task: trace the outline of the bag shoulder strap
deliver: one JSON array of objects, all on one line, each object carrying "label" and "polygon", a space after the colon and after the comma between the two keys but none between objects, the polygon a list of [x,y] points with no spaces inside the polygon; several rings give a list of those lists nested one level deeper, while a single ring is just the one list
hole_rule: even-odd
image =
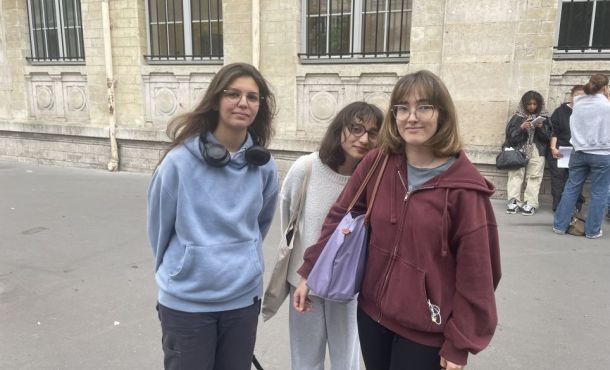
[{"label": "bag shoulder strap", "polygon": [[388,160],[389,156],[385,155],[384,161],[380,170],[378,174],[371,198],[371,200],[367,207],[367,211],[365,217],[364,224],[368,226],[369,225],[369,221],[373,206],[377,193],[381,179],[385,170]]},{"label": "bag shoulder strap", "polygon": [[346,212],[347,213],[351,211],[362,194],[368,183],[377,166],[383,155],[381,152],[379,152],[368,172],[351,202]]},{"label": "bag shoulder strap", "polygon": [[310,176],[311,176],[313,159],[308,156],[305,167],[305,173],[300,191],[300,192],[295,211],[291,216],[290,220],[288,224],[287,229],[288,230],[292,227],[294,234],[298,227],[298,220],[302,211],[304,204],[307,189]]}]

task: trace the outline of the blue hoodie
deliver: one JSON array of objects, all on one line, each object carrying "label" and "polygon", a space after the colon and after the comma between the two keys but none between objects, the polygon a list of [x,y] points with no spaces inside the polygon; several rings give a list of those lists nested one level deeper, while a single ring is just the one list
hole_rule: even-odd
[{"label": "blue hoodie", "polygon": [[[156,282],[159,288],[159,303],[170,308],[186,312],[214,312],[242,308],[251,305],[255,297],[262,297],[263,287],[263,269],[262,242],[270,226],[275,210],[279,184],[277,168],[273,159],[263,166],[248,165],[245,159],[245,150],[254,144],[249,134],[246,142],[239,151],[233,154],[229,164],[221,168],[212,167],[205,162],[200,151],[200,141],[198,137],[194,137],[170,151],[156,170],[149,185],[147,215],[149,240],[155,257]],[[218,142],[212,134],[208,134],[208,142]]]}]

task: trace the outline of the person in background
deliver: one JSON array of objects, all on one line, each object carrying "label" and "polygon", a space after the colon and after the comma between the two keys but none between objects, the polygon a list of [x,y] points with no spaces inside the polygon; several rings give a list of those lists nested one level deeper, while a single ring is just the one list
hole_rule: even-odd
[{"label": "person in background", "polygon": [[[280,206],[282,231],[286,228],[297,204],[307,166],[311,164],[311,172],[297,229],[289,263],[287,279],[290,285],[291,298],[300,279],[297,270],[303,263],[303,255],[306,248],[318,240],[324,218],[344,187],[359,162],[371,148],[376,147],[377,137],[384,115],[378,107],[364,102],[354,102],[341,109],[329,126],[322,140],[319,151],[299,158],[288,171],[280,193]],[[316,296],[310,296],[314,308],[305,314],[298,312],[290,304],[289,321],[292,370],[323,370],[327,344],[332,370],[359,370],[360,355],[356,318],[357,300],[347,303],[325,300]]]},{"label": "person in background", "polygon": [[[552,134],[550,144],[550,154],[548,163],[551,177],[552,209],[555,212],[568,177],[568,168],[558,168],[557,163],[562,156],[559,151],[559,146],[571,146],[570,142],[571,136],[569,120],[572,113],[573,102],[575,97],[584,95],[584,85],[575,85],[571,90],[570,100],[556,108],[551,116],[552,130]],[[584,202],[584,197],[580,193],[576,205],[576,210],[580,211]]]},{"label": "person in background", "polygon": [[274,97],[260,72],[250,64],[237,63],[224,66],[216,73],[200,103],[193,110],[172,120],[168,127],[168,135],[173,141],[153,174],[148,191],[148,236],[155,260],[155,277],[159,289],[157,309],[161,325],[165,369],[196,370],[250,370],[252,361],[263,289],[263,264],[262,243],[275,213],[279,184],[277,166],[266,147],[272,135],[272,121],[275,111]]},{"label": "person in background", "polygon": [[571,143],[574,148],[570,156],[568,181],[566,183],[562,197],[554,216],[553,231],[559,234],[565,234],[569,226],[578,196],[582,191],[585,180],[590,176],[591,180],[591,198],[585,223],[585,237],[592,239],[600,238],[603,233],[601,227],[608,198],[608,190],[610,183],[610,109],[608,77],[601,74],[594,74],[584,88],[586,95],[575,99],[572,116],[570,117]]},{"label": "person in background", "polygon": [[[455,107],[446,87],[439,77],[428,71],[419,71],[400,78],[392,91],[389,111],[380,130],[380,149],[373,149],[360,163],[325,219],[319,240],[305,251],[303,264],[298,271],[302,278],[293,296],[293,306],[302,313],[314,309],[308,299],[307,278],[331,235],[341,220],[377,156],[388,156],[370,218],[370,230],[365,271],[358,301],[358,328],[363,358],[367,369],[392,369],[437,370],[441,367],[451,370],[465,369],[469,352],[476,353],[486,347],[493,335],[497,322],[497,316],[494,291],[501,276],[498,232],[490,197],[495,190],[493,185],[481,176],[462,149]],[[351,211],[357,214],[364,213],[376,181],[371,181]],[[381,169],[377,167],[371,178],[376,179]]]},{"label": "person in background", "polygon": [[[539,116],[547,116],[542,95],[535,91],[528,91],[522,96],[517,110],[507,124],[507,141],[510,147],[517,148],[524,148],[529,160],[526,167],[508,171],[506,213],[513,214],[519,212],[523,215],[528,216],[533,215],[539,206],[539,193],[544,173],[546,152],[551,138],[551,126],[548,119],[535,125],[531,124],[532,120]],[[522,203],[521,198],[521,190],[525,180],[526,186]]]}]

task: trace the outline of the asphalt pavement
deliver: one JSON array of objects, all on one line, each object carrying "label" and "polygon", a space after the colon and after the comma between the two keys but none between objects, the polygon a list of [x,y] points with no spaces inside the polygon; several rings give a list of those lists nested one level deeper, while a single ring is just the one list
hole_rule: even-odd
[{"label": "asphalt pavement", "polygon": [[[0,369],[72,370],[91,369],[162,369],[162,355],[159,323],[155,312],[156,287],[154,282],[152,253],[147,241],[145,223],[146,189],[151,174],[114,173],[98,170],[52,167],[0,161]],[[595,240],[553,233],[551,229],[552,215],[549,206],[545,204],[534,216],[506,215],[503,201],[494,200],[501,241],[503,277],[497,292],[499,325],[490,346],[480,354],[470,357],[467,369],[479,370],[538,369],[599,369],[608,367],[610,358],[610,223],[605,221],[603,238]],[[265,369],[288,370],[290,358],[288,336],[287,303],[277,315],[267,323],[260,322],[255,353]],[[277,216],[264,245],[267,279],[272,268],[279,236],[279,222]]]}]

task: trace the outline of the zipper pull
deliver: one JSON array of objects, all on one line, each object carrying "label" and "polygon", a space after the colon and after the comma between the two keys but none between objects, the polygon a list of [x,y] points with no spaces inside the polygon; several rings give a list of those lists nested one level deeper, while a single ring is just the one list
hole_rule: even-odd
[{"label": "zipper pull", "polygon": [[406,192],[404,199],[405,203],[407,201],[410,194],[410,192]]}]

